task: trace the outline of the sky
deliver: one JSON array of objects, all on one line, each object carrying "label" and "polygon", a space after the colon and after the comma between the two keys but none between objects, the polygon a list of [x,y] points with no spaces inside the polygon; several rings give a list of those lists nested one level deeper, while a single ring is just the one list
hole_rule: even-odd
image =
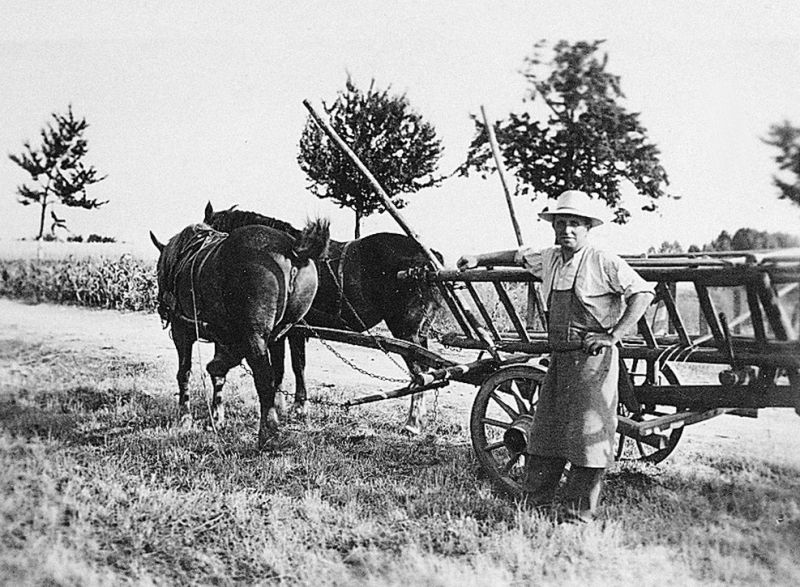
[{"label": "sky", "polygon": [[[656,214],[640,211],[637,197],[629,202],[634,217],[626,226],[605,225],[593,230],[594,242],[624,254],[642,253],[664,241],[703,245],[721,233],[745,227],[800,235],[800,207],[779,200],[772,182],[777,151],[762,142],[772,124],[788,120],[800,126],[800,3],[795,0],[703,1],[471,1],[205,2],[122,1],[110,2],[0,2],[0,149],[3,155],[21,152],[24,141],[37,141],[52,112],[65,112],[68,106],[89,122],[87,162],[108,178],[90,188],[88,196],[109,202],[98,210],[58,209],[74,233],[112,236],[142,251],[149,247],[150,229],[163,241],[202,216],[206,201],[219,208],[235,205],[302,225],[308,217],[329,216],[336,240],[352,238],[355,215],[311,194],[296,160],[300,135],[308,114],[301,101],[332,101],[348,75],[363,88],[374,78],[377,85],[407,96],[413,108],[434,126],[446,149],[439,171],[449,174],[463,161],[475,128],[469,118],[484,106],[492,119],[520,110],[527,87],[520,72],[536,41],[605,39],[609,71],[620,76],[627,109],[638,112],[670,178],[669,190],[681,199],[664,201]],[[449,265],[462,253],[512,248],[516,243],[498,176],[447,179],[442,186],[413,194],[402,213],[426,244],[443,252]],[[0,159],[0,211],[6,240],[36,235],[39,210],[18,204],[15,187],[29,178],[6,155]],[[546,202],[519,197],[513,199],[527,245],[546,246],[552,242],[552,229],[536,217]],[[361,233],[402,230],[387,213],[366,218]]]}]

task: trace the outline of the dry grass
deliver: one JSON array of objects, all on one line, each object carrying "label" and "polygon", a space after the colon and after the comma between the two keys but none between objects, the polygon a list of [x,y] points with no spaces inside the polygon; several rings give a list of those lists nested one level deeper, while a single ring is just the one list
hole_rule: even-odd
[{"label": "dry grass", "polygon": [[37,302],[71,303],[85,306],[119,310],[154,311],[157,297],[157,287],[155,267],[152,262],[139,260],[129,255],[124,255],[116,259],[101,257],[73,257],[59,258],[0,260],[0,296]]},{"label": "dry grass", "polygon": [[[282,430],[280,450],[266,454],[255,451],[256,404],[250,378],[239,368],[229,376],[229,426],[218,435],[201,427],[185,431],[172,426],[174,380],[166,365],[67,352],[11,341],[0,349],[0,518],[0,574],[6,584],[104,585],[131,582],[138,584],[491,585],[532,584],[798,584],[800,577],[796,554],[800,549],[800,471],[744,458],[723,458],[680,451],[659,469],[632,464],[609,474],[602,521],[585,527],[562,526],[497,494],[480,474],[460,424],[442,415],[429,436],[412,440],[396,433],[404,405],[398,402],[346,411],[318,404],[308,422],[290,420]],[[203,402],[195,402],[196,417],[204,418]],[[325,398],[342,399],[342,389]]]}]

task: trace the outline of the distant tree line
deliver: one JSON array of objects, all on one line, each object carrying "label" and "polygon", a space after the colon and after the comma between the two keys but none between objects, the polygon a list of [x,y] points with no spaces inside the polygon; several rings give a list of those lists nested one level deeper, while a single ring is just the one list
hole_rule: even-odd
[{"label": "distant tree line", "polygon": [[712,241],[701,246],[690,245],[685,252],[679,241],[663,241],[659,247],[650,246],[648,254],[665,254],[689,252],[722,251],[762,250],[800,247],[800,238],[794,235],[781,232],[760,231],[752,228],[740,228],[731,236],[725,229]]}]

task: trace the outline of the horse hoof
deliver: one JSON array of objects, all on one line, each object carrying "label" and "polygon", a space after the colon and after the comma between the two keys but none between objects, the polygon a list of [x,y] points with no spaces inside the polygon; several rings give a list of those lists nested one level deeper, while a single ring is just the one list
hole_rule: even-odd
[{"label": "horse hoof", "polygon": [[215,429],[219,429],[223,428],[225,422],[225,418],[224,407],[220,406],[213,410],[212,409],[211,427]]},{"label": "horse hoof", "polygon": [[307,419],[309,411],[308,402],[304,401],[305,402],[298,402],[294,403],[293,408],[293,412],[295,416],[303,420]]},{"label": "horse hoof", "polygon": [[275,395],[274,402],[274,406],[277,411],[279,415],[285,415],[287,411],[286,405],[286,401],[285,397],[286,393],[282,390],[278,390]]},{"label": "horse hoof", "polygon": [[408,421],[404,426],[401,432],[410,436],[417,436],[422,433],[422,429],[421,425]]},{"label": "horse hoof", "polygon": [[260,431],[257,446],[258,450],[271,452],[276,450],[279,445],[279,439],[277,433],[273,431],[266,433]]},{"label": "horse hoof", "polygon": [[193,428],[194,422],[192,415],[188,413],[184,413],[180,418],[179,423],[179,427],[184,430],[189,430]]}]

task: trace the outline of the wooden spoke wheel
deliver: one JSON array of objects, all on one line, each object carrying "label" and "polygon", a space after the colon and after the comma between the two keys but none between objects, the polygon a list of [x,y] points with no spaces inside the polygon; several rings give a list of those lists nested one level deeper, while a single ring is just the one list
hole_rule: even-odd
[{"label": "wooden spoke wheel", "polygon": [[[666,442],[663,448],[657,448],[625,435],[618,432],[615,437],[615,461],[628,461],[637,460],[655,464],[664,460],[674,451],[683,433],[683,426],[671,430],[666,435]],[[640,414],[633,414],[620,403],[618,407],[618,414],[631,418],[637,421],[647,421],[658,417],[677,413],[680,409],[673,406],[646,406]],[[664,365],[660,372],[670,385],[679,385],[678,377],[668,365]],[[637,364],[635,360],[629,371],[635,386],[640,383],[639,379],[645,376],[637,372]]]},{"label": "wooden spoke wheel", "polygon": [[544,370],[526,365],[511,365],[500,369],[487,378],[479,389],[472,406],[470,428],[473,448],[481,466],[498,488],[510,494],[517,494],[522,491],[525,469],[524,443],[520,441],[523,436],[517,436],[517,442],[511,442],[514,433],[518,431],[520,425],[529,424],[536,408],[540,387],[545,375]]}]

